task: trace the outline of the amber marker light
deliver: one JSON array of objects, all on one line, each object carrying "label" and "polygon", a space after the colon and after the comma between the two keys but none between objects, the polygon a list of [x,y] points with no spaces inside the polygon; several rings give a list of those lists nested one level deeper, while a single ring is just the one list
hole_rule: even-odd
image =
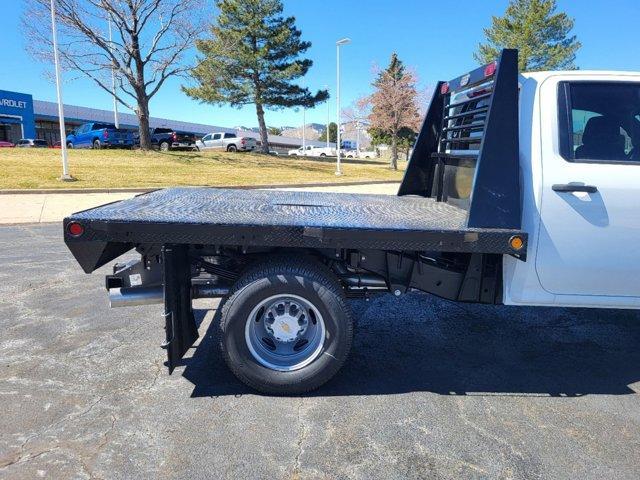
[{"label": "amber marker light", "polygon": [[524,241],[521,236],[516,235],[511,237],[509,241],[510,247],[514,250],[518,251],[522,249],[524,245]]}]

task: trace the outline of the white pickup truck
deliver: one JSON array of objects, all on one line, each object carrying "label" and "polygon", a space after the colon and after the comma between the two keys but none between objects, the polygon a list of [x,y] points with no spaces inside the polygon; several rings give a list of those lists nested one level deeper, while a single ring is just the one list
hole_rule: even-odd
[{"label": "white pickup truck", "polygon": [[[501,101],[500,95],[507,76],[471,88],[465,87],[475,78],[473,73],[441,85],[440,98],[454,108],[447,109],[436,152],[428,153],[442,164],[442,193],[430,190],[450,202],[472,204],[483,180],[473,157],[465,157],[473,153],[481,155],[478,162],[493,163],[492,174],[502,178],[500,164],[517,161],[517,175],[503,178],[517,188],[520,206],[518,224],[528,235],[526,261],[507,255],[502,260],[501,300],[504,304],[595,307],[640,308],[640,113],[640,72],[577,71],[529,72],[518,75],[518,100]],[[406,176],[415,175],[417,166],[423,164],[424,126]],[[485,74],[493,79],[501,62],[485,66]],[[510,160],[504,157],[509,143],[518,147]],[[498,201],[502,192],[484,189]],[[518,128],[514,133],[506,121],[510,117]],[[516,51],[505,51],[502,57],[504,63]],[[400,194],[421,192],[401,188]],[[476,190],[471,194],[472,181]]]},{"label": "white pickup truck", "polygon": [[239,137],[235,133],[223,132],[216,132],[205,135],[201,140],[196,140],[196,149],[201,151],[206,150],[221,150],[230,152],[243,151],[251,151],[255,150],[257,146],[257,142],[255,138],[245,136]]},{"label": "white pickup truck", "polygon": [[[497,61],[437,85],[397,196],[198,188],[169,188],[74,214],[64,220],[65,242],[87,274],[135,247],[141,258],[115,267],[106,284],[113,307],[163,302],[169,371],[176,367],[199,335],[192,309],[193,298],[223,297],[218,330],[221,357],[240,380],[254,389],[272,394],[297,394],[319,387],[336,373],[348,357],[354,331],[348,298],[388,292],[398,297],[414,289],[457,302],[544,306],[640,308],[640,73],[572,71],[518,74],[517,50],[504,50]],[[402,318],[392,334],[403,336]],[[424,309],[429,309],[429,296],[424,296]]]},{"label": "white pickup truck", "polygon": [[288,151],[288,155],[293,156],[312,156],[321,157],[332,156],[336,156],[336,149],[329,147],[319,147],[311,145],[307,145],[297,149],[293,149]]}]

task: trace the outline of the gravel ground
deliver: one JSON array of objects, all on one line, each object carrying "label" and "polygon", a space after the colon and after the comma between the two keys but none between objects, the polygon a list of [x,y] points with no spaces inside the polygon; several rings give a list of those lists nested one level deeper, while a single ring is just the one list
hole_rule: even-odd
[{"label": "gravel ground", "polygon": [[214,347],[215,302],[197,301],[201,339],[198,347],[170,377],[163,366],[161,306],[108,310],[101,272],[85,276],[63,245],[60,225],[0,227],[0,478],[57,478],[263,478],[267,479],[348,478],[371,479],[416,478],[640,478],[640,314],[632,311],[504,307],[460,305],[419,294],[352,302],[359,324],[351,360],[337,377],[319,391],[306,397],[278,398],[258,395],[246,389],[226,370]]}]

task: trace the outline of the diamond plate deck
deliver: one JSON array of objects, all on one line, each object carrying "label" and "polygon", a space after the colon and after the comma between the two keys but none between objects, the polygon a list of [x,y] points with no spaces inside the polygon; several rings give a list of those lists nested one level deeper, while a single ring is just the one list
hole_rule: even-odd
[{"label": "diamond plate deck", "polygon": [[72,218],[114,222],[170,223],[228,225],[285,226],[343,228],[393,229],[402,230],[441,229],[454,230],[465,228],[466,212],[451,205],[419,197],[402,197],[382,195],[262,190],[242,190],[203,188],[172,188],[153,192],[75,214]]},{"label": "diamond plate deck", "polygon": [[[74,214],[65,220],[65,224],[73,220],[84,224],[87,231],[79,241],[119,242],[124,243],[237,245],[258,246],[331,248],[366,248],[412,250],[433,250],[459,252],[512,253],[507,240],[520,231],[503,229],[475,229],[466,227],[467,212],[452,205],[421,197],[313,192],[200,188],[171,188],[153,192]],[[74,239],[64,237],[71,249]]]}]

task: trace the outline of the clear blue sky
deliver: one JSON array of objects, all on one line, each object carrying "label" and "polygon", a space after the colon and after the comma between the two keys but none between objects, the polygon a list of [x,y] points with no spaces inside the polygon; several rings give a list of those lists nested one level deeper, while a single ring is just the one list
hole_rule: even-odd
[{"label": "clear blue sky", "polygon": [[[305,39],[313,43],[306,55],[314,61],[314,66],[302,83],[315,90],[329,84],[332,96],[335,90],[335,40],[347,36],[354,42],[342,49],[342,105],[346,106],[355,99],[369,92],[373,65],[385,65],[391,53],[396,51],[401,59],[416,70],[424,87],[440,79],[450,79],[475,65],[472,55],[482,37],[482,29],[489,25],[491,16],[502,14],[509,0],[459,0],[452,2],[429,0],[390,1],[386,0],[285,0],[286,13],[295,16]],[[576,24],[574,31],[583,45],[577,56],[577,64],[582,69],[640,70],[640,53],[637,44],[640,21],[640,0],[558,0],[558,8],[575,18]],[[4,0],[2,4],[3,27],[0,31],[2,54],[0,58],[0,89],[30,93],[37,99],[55,101],[55,86],[43,75],[46,67],[32,60],[25,51],[25,44],[20,25],[23,3],[19,0]],[[151,103],[151,116],[229,126],[242,125],[257,126],[254,107],[250,105],[242,110],[198,104],[181,93],[179,87],[182,79],[167,83]],[[111,98],[88,80],[73,80],[64,85],[64,103],[110,109]],[[301,125],[301,113],[290,110],[267,112],[267,124],[272,125]],[[325,123],[327,106],[323,104],[307,114],[307,122]],[[335,97],[330,100],[331,116],[335,118]]]}]

